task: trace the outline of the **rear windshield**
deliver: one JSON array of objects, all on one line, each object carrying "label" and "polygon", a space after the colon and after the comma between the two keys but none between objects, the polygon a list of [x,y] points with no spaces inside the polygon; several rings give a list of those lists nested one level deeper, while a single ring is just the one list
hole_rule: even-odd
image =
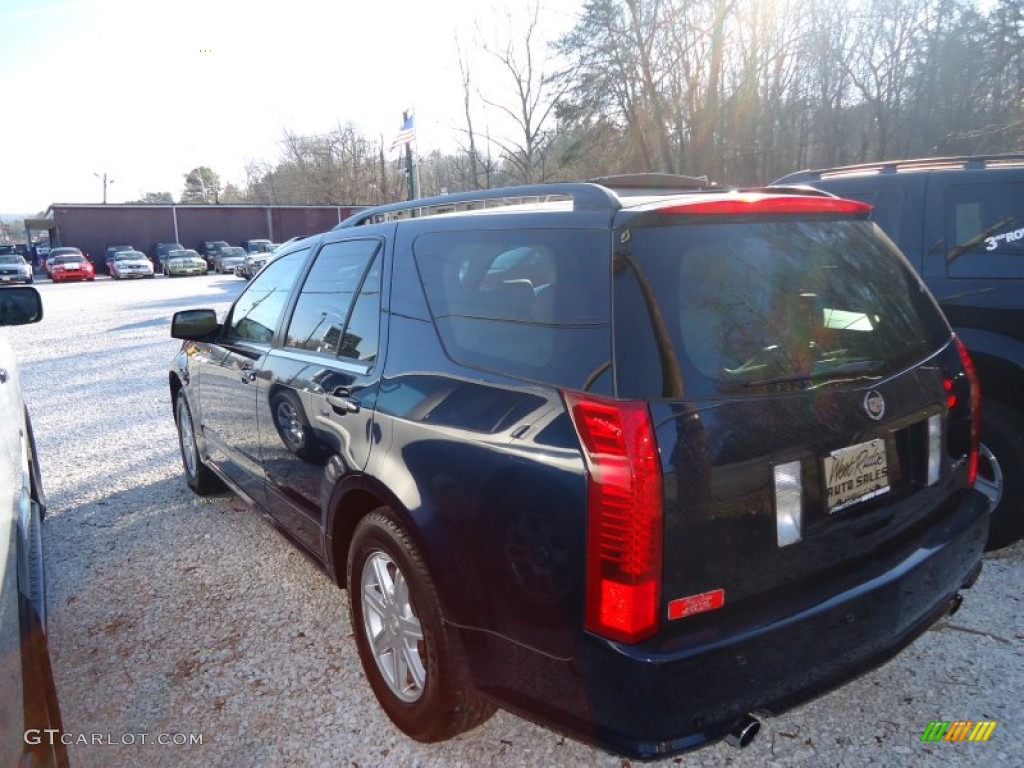
[{"label": "rear windshield", "polygon": [[617,394],[624,397],[710,396],[801,389],[824,382],[890,375],[925,358],[949,338],[949,330],[923,285],[885,238],[878,237],[874,224],[860,221],[751,221],[638,227],[623,231],[614,262]]},{"label": "rear windshield", "polygon": [[431,311],[447,354],[460,364],[556,385],[610,392],[609,274],[608,270],[609,232],[605,230],[518,229],[453,231],[424,234],[414,242],[415,259]]}]

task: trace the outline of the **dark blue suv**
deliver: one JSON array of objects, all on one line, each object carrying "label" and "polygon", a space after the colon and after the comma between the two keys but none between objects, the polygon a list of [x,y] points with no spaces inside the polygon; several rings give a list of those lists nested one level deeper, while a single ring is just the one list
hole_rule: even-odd
[{"label": "dark blue suv", "polygon": [[447,739],[484,721],[498,706],[621,754],[653,758],[728,737],[743,744],[757,732],[753,711],[778,712],[881,664],[959,603],[959,592],[977,577],[988,525],[987,500],[976,490],[978,393],[970,360],[914,270],[868,218],[868,205],[808,191],[717,189],[683,177],[641,176],[465,193],[364,210],[328,233],[293,243],[255,277],[220,323],[211,309],[176,313],[171,334],[185,341],[168,374],[187,484],[199,494],[228,485],[348,591],[355,637],[364,669],[383,709],[403,732],[423,742]]}]

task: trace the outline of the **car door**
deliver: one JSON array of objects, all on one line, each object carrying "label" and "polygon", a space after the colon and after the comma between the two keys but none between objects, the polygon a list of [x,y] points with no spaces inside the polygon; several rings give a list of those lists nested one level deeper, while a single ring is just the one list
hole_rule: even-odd
[{"label": "car door", "polygon": [[200,421],[210,457],[239,488],[259,503],[265,503],[263,486],[264,474],[260,461],[257,425],[257,381],[289,297],[299,276],[308,248],[285,255],[249,284],[233,306],[225,322],[221,336],[216,344],[203,345],[192,359],[199,371]]},{"label": "car door", "polygon": [[321,514],[335,484],[342,478],[365,469],[374,440],[374,411],[380,372],[379,345],[383,243],[379,238],[352,237],[323,244],[298,294],[287,328],[278,345],[268,353],[258,385],[258,413],[261,453],[267,477],[267,490],[272,513],[309,551],[322,558]]}]

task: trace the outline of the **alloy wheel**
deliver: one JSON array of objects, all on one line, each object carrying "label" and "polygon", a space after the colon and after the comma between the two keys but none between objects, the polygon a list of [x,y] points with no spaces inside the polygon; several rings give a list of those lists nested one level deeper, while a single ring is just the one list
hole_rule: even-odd
[{"label": "alloy wheel", "polygon": [[363,629],[379,671],[393,694],[406,703],[416,702],[423,695],[426,682],[425,655],[422,626],[411,601],[409,586],[405,576],[391,557],[379,550],[372,553],[363,564],[360,584],[363,606]]}]

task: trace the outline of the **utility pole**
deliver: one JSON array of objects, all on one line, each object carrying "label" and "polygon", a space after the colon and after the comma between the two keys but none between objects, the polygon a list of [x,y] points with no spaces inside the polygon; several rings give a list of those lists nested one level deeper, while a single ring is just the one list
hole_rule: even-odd
[{"label": "utility pole", "polygon": [[110,178],[108,182],[108,176],[107,172],[103,172],[102,177],[98,172],[94,172],[94,176],[97,178],[101,178],[103,183],[103,196],[102,200],[103,204],[107,204],[107,190],[108,184],[113,184],[114,180]]}]

